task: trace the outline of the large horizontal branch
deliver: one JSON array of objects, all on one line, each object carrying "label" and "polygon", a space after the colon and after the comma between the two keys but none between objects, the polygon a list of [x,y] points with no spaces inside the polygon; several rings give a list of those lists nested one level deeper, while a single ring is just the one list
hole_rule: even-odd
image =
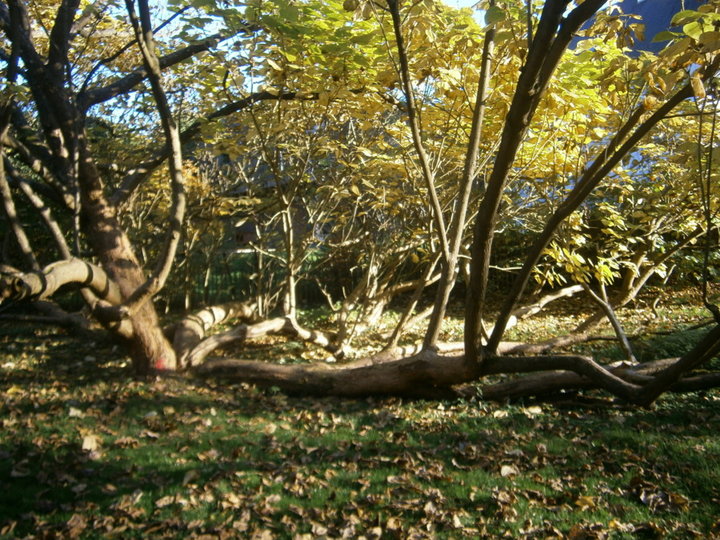
[{"label": "large horizontal branch", "polygon": [[[597,384],[589,378],[570,372],[552,371],[526,376],[495,384],[484,386],[478,391],[475,387],[469,387],[462,393],[467,396],[477,394],[486,400],[496,400],[517,399],[533,396],[547,396],[570,390],[594,389],[599,388]],[[677,358],[669,358],[631,366],[624,361],[608,367],[609,371],[632,383],[639,384],[645,384],[653,379],[653,375],[676,362]],[[720,373],[701,373],[696,375],[682,378],[668,388],[669,392],[690,392],[720,387]]]},{"label": "large horizontal branch", "polygon": [[462,357],[441,357],[431,351],[424,351],[411,357],[390,362],[377,364],[360,361],[338,366],[323,364],[295,365],[284,365],[229,359],[210,359],[195,371],[200,375],[251,383],[261,386],[276,386],[287,392],[311,395],[326,395],[352,397],[375,395],[400,395],[412,397],[435,397],[452,392],[451,386],[471,379],[473,375],[463,370]]},{"label": "large horizontal branch", "polygon": [[598,386],[625,400],[632,402],[636,401],[640,387],[622,379],[587,357],[579,356],[507,357],[490,357],[485,360],[482,374],[475,368],[468,368],[463,356],[441,356],[430,350],[425,350],[413,356],[386,362],[371,362],[364,360],[337,366],[312,364],[308,365],[281,365],[230,359],[211,359],[197,369],[197,373],[203,376],[213,376],[265,386],[276,386],[291,393],[353,397],[388,394],[415,397],[433,397],[454,394],[452,386],[473,381],[485,374],[516,373],[555,370],[570,371],[589,379]]},{"label": "large horizontal branch", "polygon": [[79,259],[70,259],[52,263],[39,272],[21,273],[0,276],[0,301],[7,299],[18,301],[26,299],[41,300],[49,298],[62,286],[73,284],[90,289],[96,297],[111,304],[119,304],[122,300],[121,293],[116,283],[110,279],[103,269],[95,265]]},{"label": "large horizontal branch", "polygon": [[[102,103],[131,90],[147,78],[148,74],[144,67],[139,67],[130,73],[103,87],[90,89],[77,95],[77,105],[81,111],[86,111],[93,106]],[[193,57],[198,54],[209,50],[228,37],[217,34],[178,50],[159,58],[161,69],[165,69]]]},{"label": "large horizontal branch", "polygon": [[256,305],[246,302],[233,302],[209,307],[187,316],[180,321],[175,327],[173,338],[173,347],[176,352],[179,365],[184,365],[186,357],[195,346],[200,343],[210,329],[219,324],[229,322],[236,319],[247,320],[251,319],[255,313]]},{"label": "large horizontal branch", "polygon": [[676,362],[661,371],[643,388],[642,403],[648,405],[679,380],[687,373],[713,358],[720,352],[720,325],[716,325],[689,351]]}]

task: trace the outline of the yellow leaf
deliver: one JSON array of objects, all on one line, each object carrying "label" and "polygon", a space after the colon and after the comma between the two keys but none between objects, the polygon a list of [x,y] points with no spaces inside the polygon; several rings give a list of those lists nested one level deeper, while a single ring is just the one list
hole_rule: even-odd
[{"label": "yellow leaf", "polygon": [[698,71],[696,71],[692,76],[690,81],[694,95],[696,99],[702,99],[706,97],[706,92],[702,80]]},{"label": "yellow leaf", "polygon": [[274,70],[279,71],[283,71],[283,69],[281,66],[271,59],[267,59],[267,62]]},{"label": "yellow leaf", "polygon": [[643,102],[643,106],[645,110],[649,110],[653,109],[656,105],[658,100],[655,96],[649,94],[645,97]]},{"label": "yellow leaf", "polygon": [[575,505],[579,507],[582,510],[595,508],[597,506],[596,502],[595,497],[591,496],[581,496],[575,501]]},{"label": "yellow leaf", "polygon": [[536,416],[542,414],[543,410],[540,406],[531,406],[526,408],[525,408],[523,412],[524,412],[526,416],[531,416],[529,417]]},{"label": "yellow leaf", "polygon": [[174,503],[174,496],[172,495],[167,495],[155,501],[155,506],[158,508],[162,508],[169,505]]},{"label": "yellow leaf", "polygon": [[82,450],[90,452],[95,451],[100,447],[100,441],[98,437],[92,434],[84,435],[82,445]]}]

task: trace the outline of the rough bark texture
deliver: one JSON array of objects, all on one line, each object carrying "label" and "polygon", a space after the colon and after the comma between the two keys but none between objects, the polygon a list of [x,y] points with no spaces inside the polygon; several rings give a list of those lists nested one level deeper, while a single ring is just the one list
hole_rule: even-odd
[{"label": "rough bark texture", "polygon": [[288,392],[295,393],[352,397],[375,395],[394,395],[425,398],[459,395],[453,386],[473,381],[482,375],[501,373],[523,373],[561,369],[591,379],[597,387],[605,389],[627,401],[637,402],[640,387],[624,380],[588,358],[580,356],[509,357],[489,357],[484,364],[482,372],[477,369],[468,369],[464,356],[441,356],[431,350],[424,350],[417,354],[397,360],[386,361],[382,358],[371,358],[338,366],[316,365],[279,365],[228,359],[209,360],[197,369],[197,374],[269,386],[276,386]]},{"label": "rough bark texture", "polygon": [[[505,121],[495,162],[474,226],[474,236],[471,251],[471,272],[466,305],[465,328],[465,347],[469,363],[482,362],[480,339],[485,306],[485,295],[488,278],[493,242],[501,199],[507,183],[509,174],[520,146],[539,103],[547,89],[554,71],[574,34],[603,4],[603,0],[587,0],[565,15],[569,2],[549,0],[545,2],[537,30],[528,51],[527,59],[520,73],[516,89]],[[496,324],[496,329],[503,325]]]},{"label": "rough bark texture", "polygon": [[[81,206],[81,213],[85,236],[111,281],[116,283],[123,301],[127,300],[146,279],[128,240],[117,220],[114,207],[107,202],[102,180],[93,160],[87,140],[84,115],[78,107],[71,85],[66,80],[69,66],[68,53],[72,23],[79,5],[79,0],[63,0],[58,8],[50,35],[47,60],[43,58],[33,42],[34,36],[26,6],[21,0],[11,0],[0,7],[0,21],[24,65],[24,77],[31,90],[45,145],[32,142],[33,136],[27,137],[34,151],[44,162],[45,166],[65,189],[79,194],[73,209],[77,212],[77,201]],[[175,353],[163,334],[155,311],[151,303],[147,302],[127,320],[133,331],[128,333],[135,371],[147,374],[152,369],[175,369]],[[18,133],[28,132],[21,111],[12,120]]]}]

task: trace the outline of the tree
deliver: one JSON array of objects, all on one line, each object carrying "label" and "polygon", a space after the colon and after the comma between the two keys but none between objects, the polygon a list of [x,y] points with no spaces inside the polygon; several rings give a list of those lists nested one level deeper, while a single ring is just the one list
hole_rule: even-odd
[{"label": "tree", "polygon": [[[440,43],[480,45],[461,31],[464,16],[433,2],[287,2],[253,3],[240,12],[207,6],[208,14],[222,19],[228,32],[181,46],[155,40],[147,0],[125,2],[135,55],[124,45],[107,42],[112,53],[93,66],[80,51],[96,45],[98,27],[127,28],[110,2],[101,11],[78,16],[79,2],[64,0],[51,22],[48,38],[39,37],[25,2],[10,0],[0,6],[0,22],[11,46],[6,57],[6,90],[2,118],[5,176],[28,176],[74,216],[74,251],[57,238],[63,260],[44,267],[40,274],[12,272],[2,282],[2,294],[13,299],[50,297],[59,285],[75,283],[84,287],[84,298],[96,319],[129,342],[137,372],[191,368],[202,374],[226,376],[300,392],[357,395],[393,393],[426,396],[448,395],[455,386],[489,374],[563,370],[573,375],[553,378],[548,385],[595,385],[635,403],[649,403],[720,349],[720,329],[713,329],[688,355],[651,377],[639,367],[603,366],[590,357],[559,355],[518,356],[524,349],[501,341],[531,277],[542,271],[541,261],[553,258],[614,318],[604,287],[615,271],[608,261],[621,247],[593,239],[595,254],[585,257],[571,243],[592,235],[592,220],[601,221],[609,233],[632,225],[639,215],[621,213],[610,203],[624,187],[596,191],[605,180],[649,172],[641,166],[632,171],[633,152],[652,151],[638,146],[674,111],[692,102],[714,103],[713,82],[718,66],[713,26],[720,17],[716,2],[676,16],[683,29],[659,58],[628,59],[621,48],[640,27],[603,8],[604,0],[547,0],[536,13],[488,2],[483,46],[460,67],[439,54],[437,27],[450,26]],[[280,317],[238,327],[205,339],[210,324],[247,311],[231,305],[207,310],[177,325],[172,346],[161,329],[153,301],[168,279],[183,231],[187,191],[181,147],[200,135],[221,141],[229,124],[249,145],[218,143],[230,156],[248,149],[263,166],[264,211],[280,220],[281,251],[274,253],[284,270],[284,309]],[[286,333],[338,353],[349,337],[349,313],[361,306],[358,321],[382,310],[393,293],[414,290],[407,312],[411,313],[423,288],[437,277],[441,281],[423,346],[412,351],[392,346],[377,355],[336,366],[287,366],[205,358],[217,346],[270,332]],[[298,237],[295,222],[300,211],[315,225],[329,225],[336,230],[335,246],[347,241],[369,247],[361,258],[364,274],[339,311],[340,332],[330,335],[305,329],[297,323],[295,291],[311,237]],[[141,163],[125,167],[120,178],[100,169],[101,150],[92,144],[90,108],[114,99],[128,100],[134,92],[141,114],[127,117],[134,124],[154,119],[162,130],[142,126],[137,139],[150,142],[161,132],[165,145],[151,147]],[[145,272],[119,216],[134,193],[151,186],[166,161],[168,239],[157,247],[154,270]],[[485,329],[487,291],[498,231],[507,224],[534,223],[529,247],[493,327]],[[439,331],[463,250],[469,253],[464,352],[458,356],[440,355]],[[2,181],[5,211],[28,268],[38,265],[13,209],[13,191]],[[713,227],[712,173],[702,174],[705,220],[676,240],[679,247]],[[206,77],[178,95],[168,91],[188,81],[176,68],[184,61]],[[413,255],[425,265],[411,281],[404,280],[401,261]],[[341,216],[353,200],[361,219],[348,221]],[[378,222],[386,223],[393,242],[371,232]],[[191,60],[208,49],[216,51],[218,61]],[[214,46],[231,35],[239,52]],[[559,143],[577,166],[556,158]],[[98,265],[78,259],[87,245]],[[584,226],[574,217],[585,206],[590,222]],[[174,109],[183,105],[190,116],[179,123]],[[377,194],[394,183],[393,201]],[[628,292],[637,289],[637,276],[627,274]],[[243,111],[248,121],[238,130],[235,113]],[[668,233],[654,225],[648,234],[666,238]],[[334,134],[344,134],[348,144],[333,144]],[[549,120],[558,115],[570,121],[562,127]],[[380,181],[364,179],[367,164]],[[588,40],[569,51],[578,33]],[[188,28],[200,26],[201,19],[187,18]],[[498,132],[497,145],[482,134]],[[91,83],[97,75],[108,76],[101,85]],[[583,264],[592,259],[592,280]],[[665,262],[659,257],[651,273]]]}]

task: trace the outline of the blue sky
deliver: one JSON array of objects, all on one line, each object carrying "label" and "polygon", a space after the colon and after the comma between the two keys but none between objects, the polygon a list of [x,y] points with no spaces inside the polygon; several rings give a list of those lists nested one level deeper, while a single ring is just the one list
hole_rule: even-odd
[{"label": "blue sky", "polygon": [[452,7],[460,8],[465,7],[471,7],[479,1],[477,0],[444,0],[444,3]]},{"label": "blue sky", "polygon": [[478,0],[444,0],[444,3],[449,6],[461,8],[459,7],[470,7],[478,3]]}]

